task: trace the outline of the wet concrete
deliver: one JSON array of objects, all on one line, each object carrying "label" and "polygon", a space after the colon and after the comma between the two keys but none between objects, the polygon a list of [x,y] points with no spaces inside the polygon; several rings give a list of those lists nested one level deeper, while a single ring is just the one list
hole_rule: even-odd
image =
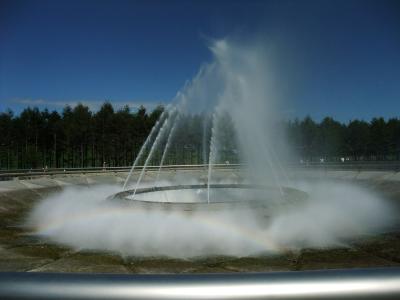
[{"label": "wet concrete", "polygon": [[[23,225],[28,212],[37,201],[70,185],[83,185],[88,186],[99,183],[122,184],[125,174],[114,173],[110,174],[91,174],[86,176],[78,175],[44,177],[31,180],[17,180],[0,183],[0,271],[110,273],[209,273],[232,272],[256,272],[369,267],[400,266],[400,230],[394,229],[383,234],[363,236],[348,242],[346,247],[313,249],[304,249],[300,251],[288,251],[279,255],[263,255],[256,257],[232,257],[226,256],[200,257],[187,260],[162,257],[123,257],[114,253],[87,251],[78,251],[54,244],[33,235]],[[399,207],[400,199],[400,177],[397,173],[383,172],[360,175],[352,171],[339,171],[343,173],[324,172],[322,176],[341,180],[350,180],[379,192]],[[197,178],[205,183],[206,177],[203,170],[197,171],[168,171],[162,174],[161,179]],[[240,178],[240,173],[233,171],[219,171],[214,178]],[[309,174],[294,172],[290,175],[319,179],[322,175],[309,172]],[[150,182],[154,175],[150,173],[144,179]]]}]

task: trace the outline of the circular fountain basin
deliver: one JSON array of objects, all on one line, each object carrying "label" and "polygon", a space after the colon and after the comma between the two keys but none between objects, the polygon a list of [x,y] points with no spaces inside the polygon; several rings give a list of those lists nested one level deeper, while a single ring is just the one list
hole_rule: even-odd
[{"label": "circular fountain basin", "polygon": [[307,193],[293,188],[285,187],[280,188],[249,184],[211,184],[208,188],[207,184],[197,184],[193,185],[184,185],[166,186],[142,188],[135,190],[128,190],[110,196],[108,200],[122,200],[127,204],[149,209],[153,208],[157,209],[178,210],[188,211],[201,210],[221,210],[238,208],[261,209],[265,209],[272,211],[294,207],[303,203],[308,197]]}]

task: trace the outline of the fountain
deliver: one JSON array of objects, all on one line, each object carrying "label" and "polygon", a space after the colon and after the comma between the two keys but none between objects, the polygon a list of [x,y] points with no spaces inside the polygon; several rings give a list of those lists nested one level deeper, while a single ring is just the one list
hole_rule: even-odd
[{"label": "fountain", "polygon": [[[325,247],[336,246],[345,238],[351,238],[380,229],[390,223],[390,208],[379,197],[350,184],[342,185],[335,182],[323,183],[312,178],[312,185],[302,182],[304,173],[294,180],[294,172],[288,174],[281,161],[287,161],[290,156],[281,124],[278,94],[270,72],[268,52],[262,45],[246,45],[229,40],[213,42],[210,48],[213,54],[212,61],[203,65],[197,75],[178,92],[172,104],[166,107],[145,141],[124,182],[122,190],[119,185],[101,185],[84,190],[70,188],[46,199],[30,213],[29,223],[40,236],[48,237],[51,241],[77,249],[108,251],[127,257],[154,257],[195,258],[219,255],[241,257],[270,255],[310,247]],[[196,129],[202,143],[200,155],[204,165],[190,172],[185,165],[164,172],[168,163],[170,150],[175,149],[179,134],[192,130],[185,122],[187,116],[199,116]],[[232,162],[241,164],[236,169],[232,169]]]},{"label": "fountain", "polygon": [[[297,189],[285,187],[280,189],[264,186],[249,184],[234,184],[203,184],[181,185],[159,186],[124,191],[113,195],[110,200],[117,199],[124,200],[129,204],[135,207],[188,211],[199,211],[231,209],[245,208],[246,209],[253,209],[261,213],[263,217],[267,217],[272,214],[289,206],[295,206],[307,200],[307,194]],[[209,202],[210,194],[214,200],[213,202]]]},{"label": "fountain", "polygon": [[[296,189],[282,186],[282,182],[288,183],[287,177],[274,148],[281,145],[283,140],[278,123],[275,104],[272,98],[268,78],[265,54],[257,48],[233,46],[229,40],[216,41],[210,48],[215,58],[211,63],[203,65],[196,77],[178,93],[172,105],[167,107],[145,141],[125,181],[122,192],[113,195],[108,199],[124,199],[141,206],[180,208],[184,210],[224,208],[241,205],[251,206],[255,209],[262,207],[263,213],[275,211],[272,206],[287,207],[289,203],[294,206],[306,200],[306,194]],[[191,113],[201,113],[204,119],[203,138],[203,160],[207,167],[207,179],[205,183],[186,185],[172,183],[166,187],[159,187],[159,177],[172,140],[182,117]],[[240,148],[240,160],[246,167],[245,183],[218,183],[213,180],[213,167],[220,162],[221,150],[229,147]],[[156,177],[151,188],[140,188],[141,181],[155,153],[162,146],[165,139],[164,146]],[[132,174],[140,160],[145,160],[135,184],[130,186]],[[207,140],[207,119],[211,120],[211,134]]]}]

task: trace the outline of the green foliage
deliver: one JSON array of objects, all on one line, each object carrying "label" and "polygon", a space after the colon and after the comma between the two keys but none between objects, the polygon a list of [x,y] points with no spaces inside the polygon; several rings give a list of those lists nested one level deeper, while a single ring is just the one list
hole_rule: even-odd
[{"label": "green foliage", "polygon": [[[61,113],[29,107],[16,116],[10,111],[0,113],[0,169],[58,168],[83,167],[102,167],[104,163],[108,166],[128,166],[132,164],[149,132],[164,111],[164,107],[160,106],[149,112],[143,105],[135,112],[130,111],[128,105],[116,111],[110,102],[105,102],[95,114],[85,105],[79,104],[74,107],[66,106]],[[292,147],[298,155],[298,160],[309,161],[319,161],[322,157],[327,161],[338,161],[343,157],[352,160],[400,160],[400,120],[396,118],[389,119],[375,118],[368,122],[360,120],[352,120],[346,125],[328,117],[317,123],[310,116],[301,120],[290,121],[283,124],[286,128],[286,134]],[[169,149],[164,164],[190,164],[207,162],[209,153],[212,118],[204,115],[187,115],[179,117],[179,123],[171,140]],[[231,120],[223,115],[218,122],[218,132],[219,162],[239,163],[235,134]],[[156,164],[160,162],[168,138],[165,135],[150,164]]]},{"label": "green foliage", "polygon": [[130,165],[147,135],[162,111],[163,107],[157,107],[149,117],[145,108],[141,106],[137,113],[132,113],[127,105],[116,113],[111,103],[105,102],[98,112],[94,113],[85,105],[79,104],[74,107],[65,106],[61,114],[56,111],[50,112],[46,109],[40,112],[38,108],[25,108],[19,116],[14,116],[11,111],[0,113],[0,169],[9,169],[52,168],[88,167],[103,166],[104,162],[109,166]]},{"label": "green foliage", "polygon": [[322,158],[327,161],[338,161],[342,158],[353,160],[399,160],[400,156],[400,120],[396,118],[391,119],[386,122],[383,118],[375,118],[368,122],[360,120],[353,120],[346,124],[340,123],[329,117],[322,120],[319,124],[313,121],[310,117],[306,117],[303,121],[296,120],[288,123],[288,135],[301,159],[308,161],[318,161]]}]

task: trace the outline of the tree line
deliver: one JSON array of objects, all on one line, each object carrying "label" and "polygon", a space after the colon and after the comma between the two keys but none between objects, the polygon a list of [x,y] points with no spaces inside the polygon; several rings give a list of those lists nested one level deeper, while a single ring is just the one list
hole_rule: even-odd
[{"label": "tree line", "polygon": [[[97,112],[93,112],[85,105],[79,104],[74,107],[67,106],[60,112],[28,107],[16,116],[11,110],[0,113],[0,169],[72,168],[77,167],[128,166],[132,164],[146,138],[164,110],[161,105],[149,112],[143,105],[134,113],[126,106],[116,111],[110,102],[105,102]],[[339,161],[344,158],[350,160],[400,160],[400,120],[396,118],[389,119],[375,118],[370,121],[354,120],[347,123],[342,123],[328,117],[318,123],[308,116],[301,120],[288,121],[284,124],[289,142],[298,156],[296,161],[318,161],[322,158],[326,161]],[[170,143],[168,154],[165,160],[165,164],[190,164],[207,162],[210,131],[210,119],[202,115],[189,115],[180,117],[180,123]],[[223,161],[238,162],[234,147],[228,146],[222,157]],[[167,139],[162,140],[163,146],[156,150],[150,164],[156,164],[160,162]]]},{"label": "tree line", "polygon": [[104,162],[109,166],[129,165],[137,154],[141,145],[164,108],[158,107],[150,113],[142,106],[133,114],[127,105],[116,112],[111,103],[105,102],[95,114],[86,106],[80,103],[74,107],[66,106],[61,113],[54,111],[50,112],[46,109],[41,111],[37,108],[26,108],[17,116],[9,110],[0,114],[0,169],[7,169],[52,168],[92,167],[103,166]]},{"label": "tree line", "polygon": [[400,160],[400,121],[397,117],[386,120],[382,117],[374,118],[369,122],[362,120],[352,120],[345,124],[337,121],[330,117],[326,117],[320,123],[316,122],[309,117],[307,117],[302,120],[296,120],[288,123],[288,137],[300,158],[306,161],[318,161],[323,158],[326,161],[340,161],[343,159],[354,161],[363,161],[361,160],[373,161]]}]

